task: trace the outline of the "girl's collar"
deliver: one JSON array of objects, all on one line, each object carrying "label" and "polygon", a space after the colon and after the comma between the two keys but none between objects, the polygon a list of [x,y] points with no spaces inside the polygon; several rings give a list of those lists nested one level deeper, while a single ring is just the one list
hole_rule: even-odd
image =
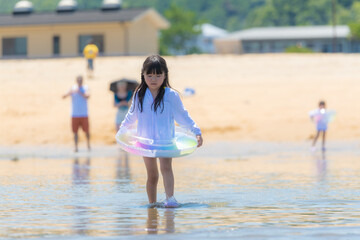
[{"label": "girl's collar", "polygon": [[[152,95],[151,90],[150,92],[149,88],[147,88],[145,94],[145,96],[147,96],[151,98],[153,102],[155,99]],[[166,94],[168,87],[164,87],[165,91]]]}]

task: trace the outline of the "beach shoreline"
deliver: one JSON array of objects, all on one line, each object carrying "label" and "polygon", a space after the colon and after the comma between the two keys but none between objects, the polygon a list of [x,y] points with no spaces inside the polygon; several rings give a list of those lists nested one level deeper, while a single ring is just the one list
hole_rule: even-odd
[{"label": "beach shoreline", "polygon": [[[184,158],[197,158],[238,159],[244,159],[255,156],[262,156],[277,155],[286,156],[290,154],[301,155],[311,155],[322,152],[320,144],[318,144],[315,151],[311,147],[311,141],[296,142],[264,141],[223,140],[225,141],[209,141],[199,148],[193,153],[185,157],[175,158],[176,161],[180,161]],[[26,159],[54,159],[89,158],[117,158],[125,153],[118,144],[108,145],[94,145],[89,152],[85,146],[80,145],[78,152],[74,152],[73,146],[68,144],[66,145],[61,144],[53,145],[48,144],[44,145],[30,145],[19,144],[10,146],[0,146],[0,160],[9,160],[16,161]],[[360,155],[360,145],[359,141],[353,140],[345,141],[328,141],[325,153],[334,156],[340,156],[347,154]],[[131,154],[127,154],[133,158],[143,158],[140,156]]]},{"label": "beach shoreline", "polygon": [[[300,142],[309,141],[315,135],[315,128],[308,115],[309,111],[316,108],[319,100],[324,99],[327,103],[328,108],[336,111],[336,119],[330,123],[328,134],[329,141],[355,141],[360,138],[359,116],[353,104],[359,101],[358,82],[360,59],[354,54],[255,54],[253,55],[195,55],[172,57],[166,57],[170,72],[170,82],[181,94],[185,88],[189,87],[195,90],[194,96],[182,96],[183,101],[191,116],[202,130],[205,143],[209,141],[250,141],[281,142]],[[89,86],[91,95],[89,102],[91,141],[94,146],[111,146],[115,144],[115,118],[116,110],[113,106],[113,95],[109,90],[109,85],[112,81],[122,78],[138,79],[144,56],[129,57],[100,57],[95,60],[95,77],[91,79],[86,77],[86,61],[82,58],[8,60],[1,60],[0,69],[2,73],[0,77],[1,90],[0,99],[0,131],[3,136],[0,140],[0,146],[6,147],[23,145],[36,146],[49,145],[72,146],[73,138],[70,128],[70,99],[62,100],[61,96],[75,83],[75,77],[80,74],[85,77],[85,84]],[[80,133],[80,146],[85,140],[84,134]]]}]

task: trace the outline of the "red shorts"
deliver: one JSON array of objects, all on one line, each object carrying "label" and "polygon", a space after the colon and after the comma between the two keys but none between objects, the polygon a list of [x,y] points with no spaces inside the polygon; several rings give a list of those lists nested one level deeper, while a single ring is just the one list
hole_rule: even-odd
[{"label": "red shorts", "polygon": [[88,117],[73,117],[72,120],[72,129],[73,133],[77,133],[79,128],[80,126],[84,132],[87,133],[89,132],[89,124]]}]

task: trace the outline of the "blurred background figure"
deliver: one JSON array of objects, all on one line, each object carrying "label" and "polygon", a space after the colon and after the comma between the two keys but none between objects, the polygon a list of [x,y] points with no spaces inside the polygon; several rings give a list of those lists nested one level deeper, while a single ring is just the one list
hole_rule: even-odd
[{"label": "blurred background figure", "polygon": [[117,90],[115,94],[114,92],[114,105],[117,109],[116,117],[115,121],[116,127],[116,131],[118,131],[122,121],[123,121],[129,109],[129,103],[131,99],[132,93],[132,92],[127,90],[127,82],[123,81],[117,83]]},{"label": "blurred background figure", "polygon": [[114,94],[114,106],[118,109],[116,114],[115,123],[115,131],[117,132],[129,109],[131,99],[134,91],[138,85],[137,81],[124,78],[123,79],[115,81],[110,84],[110,89]]},{"label": "blurred background figure", "polygon": [[326,150],[325,146],[326,132],[328,127],[328,123],[333,119],[334,113],[333,111],[327,111],[326,109],[326,105],[325,101],[322,100],[319,102],[318,109],[317,109],[310,111],[309,115],[311,120],[316,124],[316,134],[313,140],[312,147],[312,151],[315,151],[315,147],[317,140],[321,133],[322,137],[322,151]]},{"label": "blurred background figure", "polygon": [[87,62],[87,69],[88,77],[91,78],[93,77],[94,67],[94,60],[97,56],[99,51],[98,47],[94,44],[93,40],[90,40],[88,44],[85,47],[83,51],[84,57],[86,58]]},{"label": "blurred background figure", "polygon": [[71,96],[72,100],[72,112],[71,110],[72,122],[71,120],[72,131],[74,135],[75,151],[76,153],[78,150],[78,131],[80,126],[85,133],[87,140],[87,146],[89,151],[91,149],[90,144],[90,133],[89,129],[88,108],[87,101],[90,96],[88,87],[85,85],[83,85],[83,77],[79,75],[76,79],[76,83],[67,93],[63,95],[63,99],[68,98],[66,97]]}]

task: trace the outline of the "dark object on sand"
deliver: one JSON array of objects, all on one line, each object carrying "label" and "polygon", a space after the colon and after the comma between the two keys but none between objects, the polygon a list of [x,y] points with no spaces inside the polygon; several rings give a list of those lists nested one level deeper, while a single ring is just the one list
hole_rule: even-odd
[{"label": "dark object on sand", "polygon": [[136,80],[128,79],[124,78],[119,80],[118,80],[111,83],[110,86],[110,91],[114,92],[115,94],[117,91],[117,84],[120,82],[126,82],[127,84],[127,90],[130,91],[134,92],[136,88],[139,84]]}]

